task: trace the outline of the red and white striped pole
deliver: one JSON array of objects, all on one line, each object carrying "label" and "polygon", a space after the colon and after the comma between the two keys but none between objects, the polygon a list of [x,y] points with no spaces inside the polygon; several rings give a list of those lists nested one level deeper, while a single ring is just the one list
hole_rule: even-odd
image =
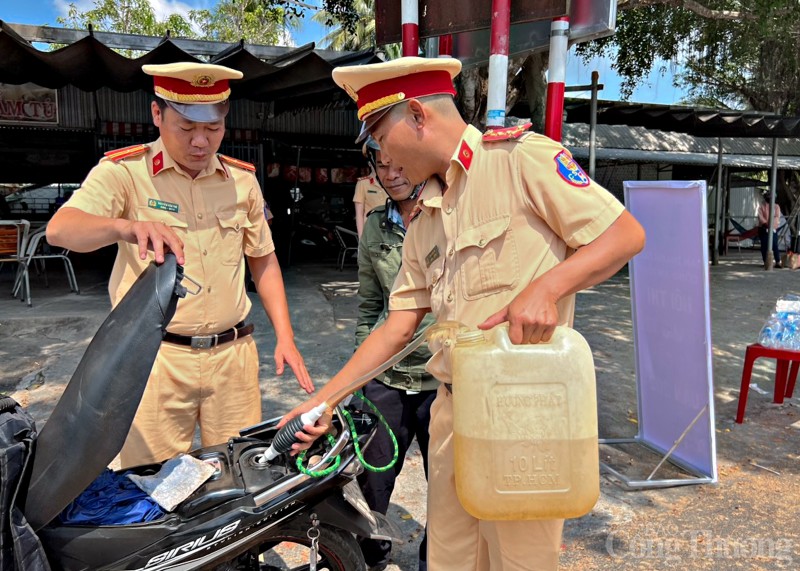
[{"label": "red and white striped pole", "polygon": [[489,78],[487,102],[487,127],[501,127],[505,125],[507,90],[508,58],[510,26],[510,0],[492,0],[492,17],[489,64]]},{"label": "red and white striped pole", "polygon": [[419,56],[419,29],[418,6],[418,0],[402,0],[401,9],[402,37],[402,57]]},{"label": "red and white striped pole", "polygon": [[439,37],[439,44],[438,57],[452,57],[453,49],[453,37],[450,33]]},{"label": "red and white striped pole", "polygon": [[562,130],[565,86],[569,33],[569,18],[565,16],[552,21],[551,24],[547,95],[545,118],[545,135],[556,141],[560,142],[562,138]]}]

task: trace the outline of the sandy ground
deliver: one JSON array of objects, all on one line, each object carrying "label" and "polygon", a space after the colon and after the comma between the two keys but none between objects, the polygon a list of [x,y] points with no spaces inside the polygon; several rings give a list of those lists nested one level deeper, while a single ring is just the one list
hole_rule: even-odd
[{"label": "sandy ground", "polygon": [[[751,391],[744,425],[734,424],[744,350],[757,336],[776,299],[787,292],[799,292],[800,274],[786,270],[762,272],[759,252],[743,251],[724,258],[720,266],[711,268],[714,385],[719,483],[630,492],[606,476],[601,478],[601,499],[589,515],[565,523],[560,569],[577,571],[614,569],[763,570],[800,568],[800,533],[796,525],[799,446],[800,400],[793,398],[780,405],[772,405],[774,363],[762,360],[756,363],[752,380],[765,394]],[[50,268],[50,289],[45,289],[41,280],[33,279],[34,308],[29,308],[7,296],[0,299],[0,391],[7,392],[28,408],[40,426],[47,418],[91,338],[108,311],[104,272],[79,269],[80,296],[69,294],[60,268]],[[638,428],[629,284],[624,271],[604,284],[578,295],[576,325],[592,346],[597,370],[600,437],[634,436]],[[292,266],[284,271],[298,345],[318,385],[338,371],[351,353],[356,303],[356,273],[352,265],[340,273],[329,264]],[[401,527],[407,542],[394,548],[390,570],[416,571],[416,551],[425,519],[425,483],[418,449],[411,449],[388,515]],[[256,335],[262,355],[261,378],[264,418],[276,416],[302,401],[303,394],[289,373],[276,378],[271,355],[274,339],[262,310],[251,312],[258,329]],[[602,448],[601,458],[633,475],[646,476],[657,460],[638,448],[619,450]],[[11,287],[11,276],[7,269],[0,274],[0,290]]]}]

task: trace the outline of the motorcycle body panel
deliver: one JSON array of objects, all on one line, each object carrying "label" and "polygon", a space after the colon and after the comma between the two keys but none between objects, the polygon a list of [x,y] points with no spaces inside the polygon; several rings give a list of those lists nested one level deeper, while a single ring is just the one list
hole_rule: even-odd
[{"label": "motorcycle body panel", "polygon": [[[121,449],[140,401],[168,323],[186,289],[179,284],[184,274],[170,253],[162,266],[150,265],[100,327],[36,443],[24,512],[39,536],[54,570],[73,571],[102,570],[189,571],[215,568],[220,565],[250,560],[288,536],[290,542],[305,544],[308,540],[305,531],[315,513],[321,525],[334,531],[331,558],[354,567],[361,555],[352,533],[378,538],[379,518],[369,517],[369,509],[344,490],[361,470],[344,417],[338,412],[333,422],[339,435],[333,448],[321,438],[308,453],[321,459],[318,467],[331,466],[337,454],[342,459],[338,467],[319,479],[299,472],[294,458],[283,454],[268,463],[263,455],[277,432],[275,418],[245,430],[242,435],[223,444],[190,453],[216,467],[215,473],[180,505],[160,520],[130,525],[64,526],[57,515],[101,474]],[[356,420],[355,436],[364,448],[374,434],[376,420],[363,415]],[[161,463],[131,468],[139,475],[153,475],[161,469]]]},{"label": "motorcycle body panel", "polygon": [[[310,521],[310,513],[317,513],[321,522],[349,531],[371,535],[370,523],[345,500],[342,488],[354,479],[347,470],[347,461],[330,475],[316,479],[308,478],[288,492],[258,506],[260,493],[298,476],[290,462],[280,461],[260,467],[252,460],[269,446],[247,439],[236,439],[227,444],[197,451],[192,454],[203,459],[213,458],[219,462],[219,470],[175,510],[162,520],[144,524],[101,526],[68,526],[52,524],[40,530],[39,535],[51,559],[57,561],[63,571],[110,570],[153,570],[202,569],[228,561],[268,541],[268,532],[291,517]],[[151,473],[158,466],[143,466],[136,471]]]},{"label": "motorcycle body panel", "polygon": [[174,255],[169,254],[162,265],[151,264],[140,276],[126,295],[109,315],[92,340],[52,414],[39,434],[24,511],[27,519],[35,531],[51,520],[95,479],[117,455],[123,444],[140,401],[167,324],[173,316],[179,298],[186,291],[178,284],[183,274],[178,269]]}]

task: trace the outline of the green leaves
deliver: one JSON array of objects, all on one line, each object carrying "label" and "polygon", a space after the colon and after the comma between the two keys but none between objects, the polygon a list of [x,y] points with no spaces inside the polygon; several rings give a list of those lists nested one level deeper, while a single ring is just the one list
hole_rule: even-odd
[{"label": "green leaves", "polygon": [[746,108],[790,114],[800,114],[800,66],[797,39],[800,34],[800,11],[795,0],[707,0],[700,2],[689,0],[678,2],[671,0],[628,1],[620,3],[617,32],[611,38],[579,46],[578,53],[585,57],[614,54],[614,67],[624,78],[623,90],[628,95],[650,71],[659,59],[671,62],[682,71],[676,77],[676,84],[690,89],[691,98],[700,101],[719,101],[740,109]]}]

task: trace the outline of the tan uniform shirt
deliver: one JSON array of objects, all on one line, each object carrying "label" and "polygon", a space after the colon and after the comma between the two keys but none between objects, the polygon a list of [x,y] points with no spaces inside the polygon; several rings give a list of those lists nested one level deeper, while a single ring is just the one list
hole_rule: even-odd
[{"label": "tan uniform shirt", "polygon": [[388,197],[386,193],[373,176],[365,177],[359,179],[356,185],[353,201],[355,203],[364,203],[365,215],[372,211],[375,207],[384,205]]},{"label": "tan uniform shirt", "polygon": [[[403,262],[389,301],[390,310],[430,308],[439,321],[455,320],[473,328],[509,303],[533,280],[563,261],[571,250],[590,243],[612,225],[625,208],[614,196],[588,178],[561,145],[544,136],[527,132],[518,139],[486,142],[478,130],[469,125],[453,155],[446,176],[446,192],[434,181],[429,181],[418,202],[421,212],[410,225],[404,245]],[[435,351],[427,369],[442,382],[451,382],[449,364],[440,351]],[[574,296],[567,296],[557,304],[561,324],[571,324],[574,313]]]},{"label": "tan uniform shirt", "polygon": [[[91,171],[79,190],[75,192],[66,205],[94,215],[131,220],[164,222],[172,228],[184,243],[185,274],[203,285],[198,295],[189,294],[179,302],[168,330],[183,335],[213,334],[227,330],[246,317],[251,306],[244,287],[244,255],[260,258],[274,251],[272,236],[266,221],[262,193],[253,172],[233,166],[214,157],[207,168],[193,179],[170,157],[159,138],[145,152],[116,161],[105,158]],[[145,261],[139,260],[137,244],[118,242],[119,249],[109,284],[112,305],[116,305],[153,258],[152,252]]]}]

